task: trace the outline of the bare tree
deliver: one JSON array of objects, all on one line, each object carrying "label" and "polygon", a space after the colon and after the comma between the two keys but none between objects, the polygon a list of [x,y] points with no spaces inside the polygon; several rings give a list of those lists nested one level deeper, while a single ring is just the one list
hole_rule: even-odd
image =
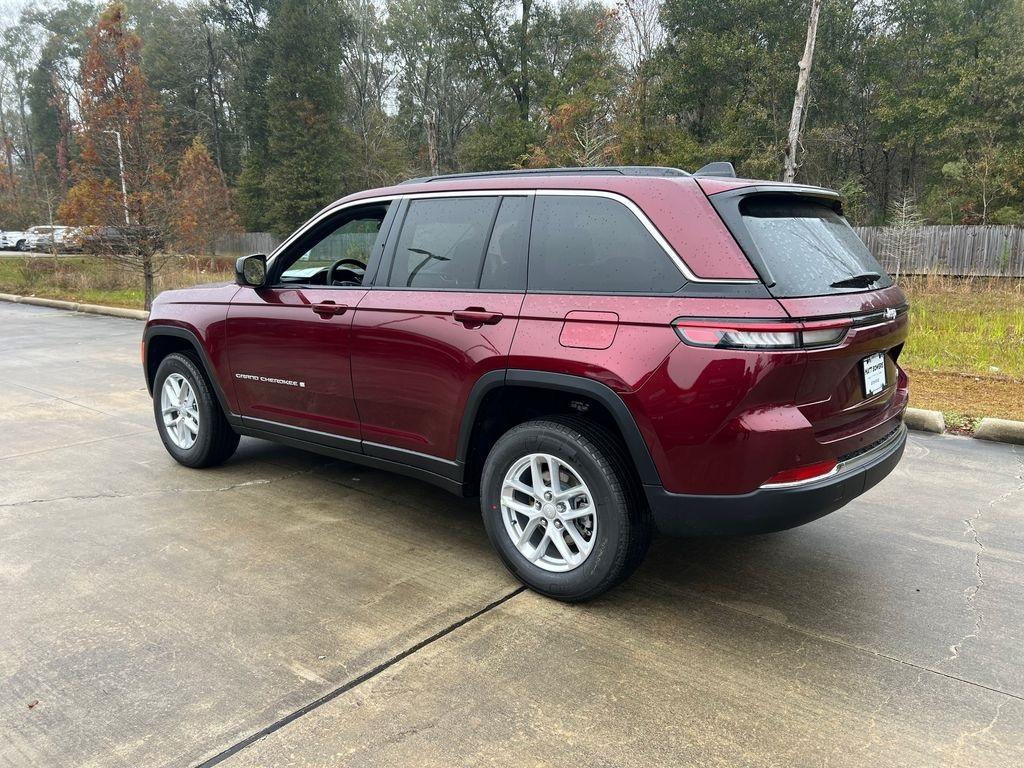
[{"label": "bare tree", "polygon": [[822,0],[811,0],[811,6],[804,52],[799,64],[799,75],[787,140],[787,152],[785,162],[784,181],[793,182],[798,167],[797,158],[806,105],[810,74],[814,52],[818,23]]},{"label": "bare tree", "polygon": [[882,254],[887,270],[893,273],[894,278],[898,281],[903,268],[922,249],[924,219],[918,209],[914,196],[910,192],[906,192],[890,203],[888,214],[888,223],[883,237]]}]

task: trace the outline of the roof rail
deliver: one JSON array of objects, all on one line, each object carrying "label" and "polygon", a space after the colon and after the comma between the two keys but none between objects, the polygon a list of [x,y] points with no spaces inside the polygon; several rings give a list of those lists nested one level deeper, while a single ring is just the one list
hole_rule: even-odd
[{"label": "roof rail", "polygon": [[424,183],[436,181],[479,178],[566,175],[608,175],[666,177],[683,177],[691,175],[679,168],[649,166],[607,166],[603,167],[568,167],[533,169],[523,169],[459,173],[411,178],[401,184]]},{"label": "roof rail", "polygon": [[735,169],[731,162],[720,161],[706,164],[692,175],[699,177],[719,177],[736,178],[737,176]]}]

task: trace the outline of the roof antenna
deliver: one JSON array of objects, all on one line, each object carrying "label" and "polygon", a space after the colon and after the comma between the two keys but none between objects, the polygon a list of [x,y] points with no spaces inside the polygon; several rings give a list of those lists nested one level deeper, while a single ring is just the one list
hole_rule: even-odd
[{"label": "roof antenna", "polygon": [[720,161],[707,164],[694,173],[693,176],[704,177],[721,177],[736,178],[737,174],[731,162]]}]

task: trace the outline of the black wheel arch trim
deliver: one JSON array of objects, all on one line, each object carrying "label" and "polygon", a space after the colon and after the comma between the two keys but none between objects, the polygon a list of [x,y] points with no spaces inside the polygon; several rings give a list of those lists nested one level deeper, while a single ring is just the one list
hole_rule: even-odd
[{"label": "black wheel arch trim", "polygon": [[156,371],[151,377],[149,369],[149,352],[150,342],[155,338],[163,336],[184,339],[191,345],[217,398],[223,412],[227,420],[234,428],[241,425],[241,418],[231,411],[227,399],[204,348],[197,335],[189,329],[178,326],[156,324],[148,326],[145,330],[143,339],[145,347],[145,353],[142,363],[148,392],[152,395],[152,384]]},{"label": "black wheel arch trim", "polygon": [[481,403],[488,393],[500,387],[532,387],[557,390],[589,397],[597,401],[609,411],[622,435],[642,483],[646,485],[661,485],[661,479],[646,443],[632,414],[620,396],[608,386],[596,380],[580,376],[535,370],[510,368],[487,373],[479,378],[469,394],[459,432],[457,455],[458,462],[463,465],[467,464],[472,435]]}]

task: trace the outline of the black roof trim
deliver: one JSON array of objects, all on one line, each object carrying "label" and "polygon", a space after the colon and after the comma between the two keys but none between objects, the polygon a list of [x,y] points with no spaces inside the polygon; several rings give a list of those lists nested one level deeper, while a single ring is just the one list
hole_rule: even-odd
[{"label": "black roof trim", "polygon": [[523,169],[459,173],[411,178],[401,184],[424,183],[449,180],[500,177],[560,176],[609,175],[659,177],[687,177],[692,175],[678,168],[650,166],[607,166],[603,167],[568,167],[533,169]]}]

